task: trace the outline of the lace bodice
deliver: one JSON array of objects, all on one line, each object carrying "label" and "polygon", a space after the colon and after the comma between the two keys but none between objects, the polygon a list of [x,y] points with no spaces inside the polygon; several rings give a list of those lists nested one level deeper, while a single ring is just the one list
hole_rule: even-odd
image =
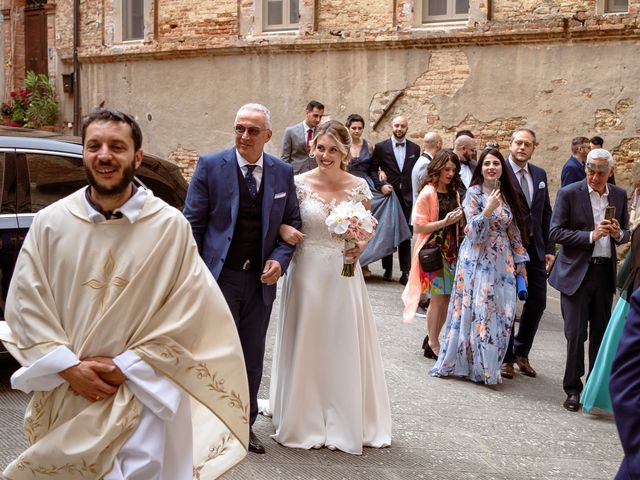
[{"label": "lace bodice", "polygon": [[[345,243],[330,236],[325,220],[333,208],[339,203],[336,198],[328,201],[310,187],[302,177],[299,175],[294,177],[297,196],[299,203],[302,225],[301,231],[305,234],[305,241],[296,250],[296,252],[312,249],[327,248],[341,255]],[[355,187],[345,191],[347,200],[362,202],[371,199],[372,195],[365,179],[357,178],[357,183]]]}]

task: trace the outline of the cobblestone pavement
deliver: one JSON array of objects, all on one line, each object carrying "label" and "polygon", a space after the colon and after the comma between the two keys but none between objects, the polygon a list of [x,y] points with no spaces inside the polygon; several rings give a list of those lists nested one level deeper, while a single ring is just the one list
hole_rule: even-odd
[{"label": "cobblestone pavement", "polygon": [[[363,456],[354,456],[325,449],[308,451],[283,448],[267,437],[274,431],[268,418],[259,417],[254,429],[266,444],[267,455],[249,454],[248,459],[225,477],[234,480],[289,479],[347,480],[360,479],[524,480],[529,479],[613,479],[623,454],[611,416],[567,412],[561,405],[565,397],[561,387],[565,346],[557,291],[550,290],[548,305],[530,359],[539,376],[534,380],[517,373],[514,379],[493,387],[479,386],[463,380],[432,378],[426,374],[434,362],[423,357],[420,348],[424,333],[424,319],[406,326],[401,323],[401,285],[381,281],[379,267],[373,266],[374,277],[367,282],[380,340],[393,415],[393,445],[385,449],[365,449]],[[5,362],[0,371],[0,468],[12,460],[25,447],[20,425],[28,396],[8,390],[9,367]],[[272,347],[278,310],[276,304],[269,337],[262,396],[267,398]]]}]

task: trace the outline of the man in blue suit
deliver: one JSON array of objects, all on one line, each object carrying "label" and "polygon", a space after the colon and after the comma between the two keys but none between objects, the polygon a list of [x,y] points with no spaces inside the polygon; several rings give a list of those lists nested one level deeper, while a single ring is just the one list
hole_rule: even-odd
[{"label": "man in blue suit", "polygon": [[640,402],[640,289],[635,291],[630,300],[630,309],[611,372],[610,387],[612,402],[617,427],[625,456],[615,480],[631,480],[640,478],[640,410],[638,406]]},{"label": "man in blue suit", "polygon": [[561,187],[564,187],[568,185],[585,179],[586,177],[584,164],[586,160],[587,155],[590,150],[590,143],[588,138],[581,136],[573,138],[571,145],[572,155],[563,166],[561,174]]},{"label": "man in blue suit", "polygon": [[552,212],[550,202],[546,171],[530,162],[537,143],[535,132],[526,128],[519,128],[512,134],[508,162],[512,183],[517,186],[521,204],[526,216],[529,242],[527,248],[530,260],[526,265],[528,284],[528,296],[521,313],[517,335],[512,328],[509,346],[506,353],[501,374],[506,378],[513,378],[514,374],[513,366],[514,361],[525,375],[534,377],[538,374],[529,362],[529,354],[541,319],[546,307],[547,289],[547,271],[554,259],[555,247],[549,236],[550,222]]},{"label": "man in blue suit", "polygon": [[602,148],[589,151],[585,165],[586,179],[569,185],[558,192],[551,222],[550,236],[552,241],[559,243],[562,247],[550,275],[549,283],[561,293],[561,308],[567,345],[567,355],[563,385],[567,398],[563,405],[568,411],[578,411],[580,407],[579,396],[583,387],[581,379],[585,372],[584,363],[584,343],[589,337],[589,371],[592,369],[610,316],[616,277],[616,244],[629,242],[627,195],[623,189],[606,183],[615,164],[611,154]]},{"label": "man in blue suit", "polygon": [[[250,426],[254,423],[258,413],[257,396],[262,376],[265,339],[278,279],[287,269],[295,247],[283,242],[278,236],[278,228],[284,223],[301,229],[301,222],[291,166],[263,152],[264,146],[271,138],[271,114],[267,108],[258,104],[247,104],[240,108],[235,119],[235,147],[200,158],[189,187],[184,213],[191,225],[200,254],[216,279],[233,315],[242,345],[249,382],[250,402]],[[249,450],[255,453],[265,453],[264,447],[251,428]]]}]

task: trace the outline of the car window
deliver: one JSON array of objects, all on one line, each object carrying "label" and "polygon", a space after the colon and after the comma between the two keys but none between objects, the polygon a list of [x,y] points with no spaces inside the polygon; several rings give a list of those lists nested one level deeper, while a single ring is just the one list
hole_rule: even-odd
[{"label": "car window", "polygon": [[[0,152],[0,214],[15,214],[16,207],[15,204],[15,192],[13,196],[5,194],[5,190],[8,185],[6,184],[12,184],[8,187],[15,189],[15,168],[10,171],[6,171],[5,165],[7,156],[12,157],[13,153],[4,152]],[[10,164],[14,165],[13,160]]]},{"label": "car window", "polygon": [[44,153],[25,153],[24,158],[28,172],[28,187],[24,197],[20,202],[19,213],[34,213],[44,208],[54,202],[72,193],[87,184],[82,158],[77,157]]},{"label": "car window", "polygon": [[20,234],[17,227],[15,187],[16,183],[15,164],[12,152],[0,152],[0,319],[4,318],[5,297],[7,293],[9,285],[14,268]]}]

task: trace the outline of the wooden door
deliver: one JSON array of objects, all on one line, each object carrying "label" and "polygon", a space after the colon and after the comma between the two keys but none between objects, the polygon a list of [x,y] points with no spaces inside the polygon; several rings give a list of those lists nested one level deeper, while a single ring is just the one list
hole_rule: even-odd
[{"label": "wooden door", "polygon": [[33,10],[25,10],[25,71],[33,70],[36,73],[48,74],[47,49],[47,20],[44,9],[37,9]]}]

